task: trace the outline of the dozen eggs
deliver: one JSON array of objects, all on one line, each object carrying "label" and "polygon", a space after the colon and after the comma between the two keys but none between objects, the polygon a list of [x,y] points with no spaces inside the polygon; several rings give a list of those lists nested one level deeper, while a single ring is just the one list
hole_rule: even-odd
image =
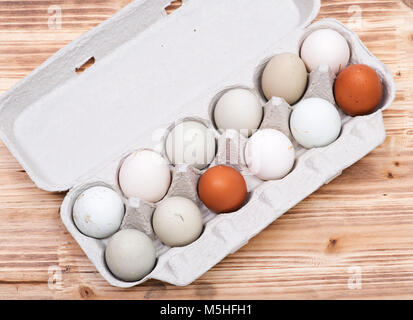
[{"label": "dozen eggs", "polygon": [[[152,220],[152,224],[155,235],[165,246],[176,247],[189,245],[201,236],[204,226],[201,210],[196,203],[183,197],[167,197],[172,181],[171,166],[182,164],[190,165],[199,170],[203,170],[197,186],[198,195],[204,206],[214,213],[229,213],[237,211],[246,203],[248,188],[243,175],[231,166],[211,165],[216,155],[216,140],[214,131],[201,121],[187,120],[179,123],[171,129],[165,140],[165,156],[151,150],[140,150],[131,154],[124,159],[118,173],[120,193],[107,186],[96,186],[85,190],[78,195],[73,207],[73,222],[84,236],[99,239],[109,239],[105,252],[105,263],[114,276],[124,281],[137,281],[148,275],[156,265],[156,250],[153,241],[143,232],[132,229],[120,230],[125,213],[124,201],[132,198],[156,204]],[[262,74],[261,83],[262,92],[266,99],[277,97],[283,98],[293,108],[289,123],[292,136],[299,145],[307,149],[325,147],[337,140],[341,132],[341,119],[339,110],[350,116],[366,115],[376,110],[382,98],[383,88],[379,75],[368,66],[355,64],[348,66],[351,54],[349,46],[345,38],[335,30],[322,29],[311,33],[303,42],[299,56],[292,53],[278,54],[268,61]],[[213,122],[219,133],[232,128],[248,139],[244,152],[245,161],[250,173],[263,181],[284,179],[291,171],[295,163],[296,151],[292,141],[282,132],[272,129],[259,129],[263,119],[264,112],[259,94],[252,90],[244,88],[228,90],[220,96],[213,110]],[[333,89],[337,107],[322,98],[302,98],[308,86],[308,74],[322,65],[327,65],[337,76]]]}]

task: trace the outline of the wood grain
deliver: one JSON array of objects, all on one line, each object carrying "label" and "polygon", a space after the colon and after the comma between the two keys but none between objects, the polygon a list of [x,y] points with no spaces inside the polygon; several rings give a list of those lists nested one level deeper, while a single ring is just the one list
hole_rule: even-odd
[{"label": "wood grain", "polygon": [[[193,284],[185,288],[175,287],[156,281],[150,281],[138,287],[122,290],[109,286],[97,272],[74,240],[65,230],[59,218],[59,207],[64,195],[45,192],[37,188],[4,146],[0,143],[0,299],[35,298],[50,299],[240,299],[251,298],[274,299],[322,299],[413,298],[413,102],[411,85],[413,81],[413,11],[402,1],[334,1],[323,1],[318,19],[328,17],[337,18],[355,30],[370,50],[392,70],[398,87],[396,102],[384,115],[388,136],[384,144],[358,163],[347,170],[338,179],[321,189],[274,223],[234,255],[230,256]],[[111,16],[127,4],[130,0],[60,0],[10,1],[0,0],[0,93],[4,92],[64,45]],[[62,29],[49,29],[48,22],[51,15],[48,10],[53,4],[62,8]],[[348,282],[353,271],[361,271],[362,289],[349,289]],[[61,285],[48,286],[56,270],[61,272]]]}]

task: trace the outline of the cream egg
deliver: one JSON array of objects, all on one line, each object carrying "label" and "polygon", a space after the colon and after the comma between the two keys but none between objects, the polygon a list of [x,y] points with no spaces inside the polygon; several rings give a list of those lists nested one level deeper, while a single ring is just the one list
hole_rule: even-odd
[{"label": "cream egg", "polygon": [[140,150],[128,156],[123,162],[119,172],[119,181],[120,187],[125,196],[129,198],[138,198],[138,199],[153,203],[161,200],[166,194],[170,186],[171,180],[171,172],[167,161],[159,154],[153,151],[147,150]]},{"label": "cream egg", "polygon": [[171,197],[162,202],[156,209],[153,216],[153,228],[155,233],[162,243],[171,247],[178,247],[187,245],[198,239],[203,229],[202,215],[197,205],[191,200],[181,197]]},{"label": "cream egg", "polygon": [[301,57],[305,63],[309,72],[316,70],[321,65],[328,65],[335,74],[337,74],[346,67],[350,59],[350,49],[347,41],[341,34],[334,30],[330,29],[320,29],[313,32],[305,39],[301,48]]},{"label": "cream egg", "polygon": [[303,95],[307,87],[308,75],[304,62],[296,54],[288,53],[284,53],[275,56],[269,61],[264,70],[262,77],[262,89],[265,96],[269,100],[273,97],[280,97],[282,98],[291,105],[297,102]]},{"label": "cream egg", "polygon": [[296,105],[291,115],[290,122],[290,129],[296,141],[302,146],[308,149],[316,147],[323,147],[329,145],[337,139],[341,131],[341,119],[336,107],[326,100],[318,98],[311,98],[302,101]]},{"label": "cream egg", "polygon": [[227,91],[218,101],[215,107],[214,116],[216,127],[221,130],[233,129],[238,131],[246,137],[250,136],[259,127],[263,117],[263,109],[257,95],[250,90],[239,88]]},{"label": "cream egg", "polygon": [[88,189],[81,193],[76,200],[73,207],[73,220],[76,226],[84,235],[95,238],[100,239],[106,238],[114,234],[120,227],[125,211],[124,205],[121,198],[116,192],[109,188],[101,186],[97,186]]},{"label": "cream egg", "polygon": [[150,238],[140,231],[133,229],[128,229],[124,230],[121,230],[111,237],[105,251],[105,258],[107,266],[114,276],[121,280],[130,282],[140,280],[150,273],[154,268],[156,261],[156,253],[154,245]]},{"label": "cream egg", "polygon": [[276,180],[284,178],[291,170],[295,162],[295,150],[293,145],[286,135],[277,130],[271,129],[265,129],[257,132],[248,141],[245,151],[245,157],[249,170],[260,179],[265,180]]},{"label": "cream egg", "polygon": [[209,165],[214,159],[216,151],[216,140],[213,131],[200,122],[196,121],[185,121],[176,125],[168,135],[166,141],[165,147],[167,156],[173,165],[184,164],[192,165],[198,169],[203,169]]}]

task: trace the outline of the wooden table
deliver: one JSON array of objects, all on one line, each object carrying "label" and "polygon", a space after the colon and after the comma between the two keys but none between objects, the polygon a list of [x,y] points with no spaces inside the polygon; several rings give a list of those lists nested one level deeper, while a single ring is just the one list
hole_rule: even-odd
[{"label": "wooden table", "polygon": [[[413,11],[401,1],[330,1],[323,1],[318,19],[329,17],[337,18],[357,32],[368,48],[392,70],[398,89],[395,103],[384,114],[388,137],[385,143],[330,184],[322,188],[274,223],[235,254],[227,258],[193,284],[184,288],[176,287],[156,281],[150,281],[138,287],[122,290],[109,286],[98,273],[60,221],[59,208],[64,195],[42,191],[36,187],[4,145],[0,143],[0,298],[105,299],[119,298],[126,299],[241,299],[245,298],[282,299],[413,298],[413,58]],[[74,0],[32,1],[26,0],[12,1],[0,0],[0,93],[6,91],[60,48],[114,14],[130,1],[126,0],[100,0],[80,1]],[[60,7],[62,11],[62,27],[50,30],[48,23]]]}]

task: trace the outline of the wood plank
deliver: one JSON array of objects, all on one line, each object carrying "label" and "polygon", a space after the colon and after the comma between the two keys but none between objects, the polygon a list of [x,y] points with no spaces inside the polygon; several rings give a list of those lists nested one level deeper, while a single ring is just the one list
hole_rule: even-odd
[{"label": "wood plank", "polygon": [[[413,11],[402,1],[332,0],[324,1],[318,18],[336,18],[355,30],[370,50],[392,70],[398,87],[396,102],[384,115],[388,136],[385,143],[330,184],[322,188],[269,227],[238,252],[223,261],[193,284],[184,288],[176,287],[156,281],[150,281],[138,287],[126,290],[110,287],[97,272],[59,220],[59,207],[64,195],[42,191],[35,186],[6,148],[0,142],[0,299],[28,298],[61,299],[177,299],[246,298],[281,299],[289,298],[322,299],[413,298],[413,104],[411,85],[413,81]],[[11,1],[0,0],[0,93],[4,92],[38,66],[61,47],[114,14],[130,0],[59,0]],[[62,29],[49,29],[48,22],[55,4],[62,9]],[[362,278],[362,289],[352,289],[347,285],[353,273],[359,271]],[[61,276],[61,282],[49,287],[48,280]],[[173,4],[171,11],[180,5]]]}]

